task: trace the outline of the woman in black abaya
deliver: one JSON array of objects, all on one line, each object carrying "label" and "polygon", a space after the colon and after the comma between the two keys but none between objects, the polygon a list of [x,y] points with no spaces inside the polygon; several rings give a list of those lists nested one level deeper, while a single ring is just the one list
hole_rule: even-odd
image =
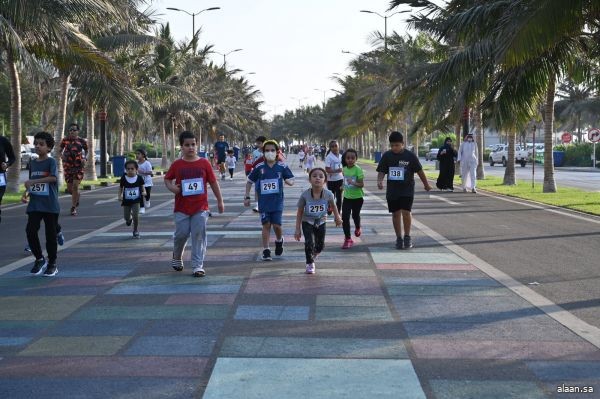
[{"label": "woman in black abaya", "polygon": [[455,172],[455,164],[454,160],[457,155],[457,151],[452,146],[452,139],[448,137],[444,142],[444,145],[439,150],[437,157],[439,164],[439,174],[436,185],[441,191],[454,191],[453,183]]}]

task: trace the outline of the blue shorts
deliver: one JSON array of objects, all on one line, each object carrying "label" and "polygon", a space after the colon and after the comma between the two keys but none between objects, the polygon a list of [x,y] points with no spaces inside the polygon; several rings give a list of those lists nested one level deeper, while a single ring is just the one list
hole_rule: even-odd
[{"label": "blue shorts", "polygon": [[275,211],[271,212],[261,212],[260,214],[261,218],[261,222],[263,225],[268,223],[281,226],[282,222],[282,211]]}]

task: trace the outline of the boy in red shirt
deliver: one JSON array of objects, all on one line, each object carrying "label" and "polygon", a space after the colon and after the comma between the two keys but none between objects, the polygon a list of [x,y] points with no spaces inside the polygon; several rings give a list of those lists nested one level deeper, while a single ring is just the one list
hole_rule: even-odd
[{"label": "boy in red shirt", "polygon": [[192,253],[191,258],[194,277],[205,277],[203,263],[207,245],[206,226],[209,214],[207,187],[209,183],[217,201],[219,214],[224,212],[224,204],[221,194],[219,185],[209,161],[197,155],[196,139],[193,133],[185,131],[180,134],[179,139],[182,151],[182,158],[177,160],[172,164],[164,178],[166,187],[175,194],[175,227],[173,256],[171,264],[176,271],[182,271],[184,267],[182,257],[188,238],[192,235]]}]

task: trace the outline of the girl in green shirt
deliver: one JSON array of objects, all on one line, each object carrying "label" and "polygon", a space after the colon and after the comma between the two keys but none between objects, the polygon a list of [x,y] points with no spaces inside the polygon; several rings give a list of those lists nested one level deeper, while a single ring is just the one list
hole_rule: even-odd
[{"label": "girl in green shirt", "polygon": [[344,181],[343,192],[342,217],[343,223],[343,229],[345,238],[342,249],[348,249],[352,247],[354,242],[351,238],[350,229],[350,217],[352,216],[355,227],[354,235],[359,238],[361,234],[360,213],[363,203],[364,172],[356,163],[358,156],[357,151],[353,149],[348,149],[344,152],[342,160]]}]

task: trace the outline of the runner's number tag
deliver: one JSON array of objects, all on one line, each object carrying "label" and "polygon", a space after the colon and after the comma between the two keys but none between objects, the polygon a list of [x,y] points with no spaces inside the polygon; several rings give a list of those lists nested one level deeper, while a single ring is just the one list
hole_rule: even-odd
[{"label": "runner's number tag", "polygon": [[354,177],[345,177],[344,180],[344,185],[346,189],[354,187],[353,186],[355,182],[356,184],[356,181]]},{"label": "runner's number tag", "polygon": [[388,173],[388,180],[400,181],[404,181],[405,177],[405,168],[403,167],[390,167]]},{"label": "runner's number tag", "polygon": [[45,196],[49,196],[49,184],[47,183],[33,183],[30,187],[29,191],[31,195]]},{"label": "runner's number tag", "polygon": [[187,179],[182,181],[182,195],[185,196],[201,195],[205,193],[204,181],[203,178],[197,178],[195,179]]},{"label": "runner's number tag", "polygon": [[135,187],[131,188],[132,187],[128,188],[125,188],[124,191],[124,198],[127,200],[135,200],[139,198],[140,194],[139,187]]},{"label": "runner's number tag", "polygon": [[308,202],[306,205],[306,210],[307,216],[316,217],[322,217],[327,210],[327,205],[326,201],[319,201],[315,202]]},{"label": "runner's number tag", "polygon": [[0,187],[3,187],[7,185],[6,180],[6,176],[4,172],[0,173]]},{"label": "runner's number tag", "polygon": [[277,179],[266,179],[261,182],[261,193],[264,194],[275,194],[279,193],[279,180]]}]

